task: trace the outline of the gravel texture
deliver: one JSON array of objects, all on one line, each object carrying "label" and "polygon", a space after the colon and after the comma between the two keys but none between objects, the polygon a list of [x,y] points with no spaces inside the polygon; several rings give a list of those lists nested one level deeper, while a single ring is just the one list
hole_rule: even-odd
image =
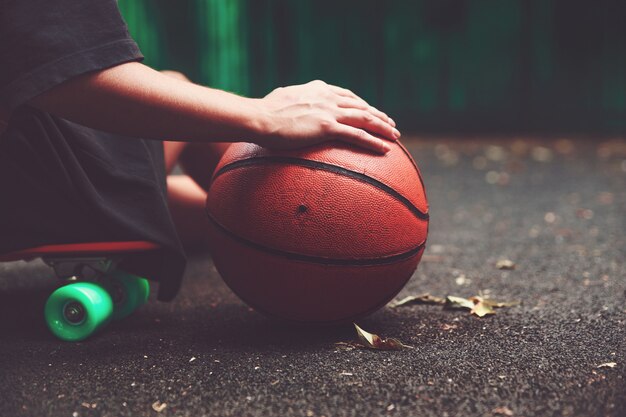
[{"label": "gravel texture", "polygon": [[[182,293],[170,304],[151,301],[142,311],[82,343],[60,343],[47,332],[42,317],[42,305],[55,282],[41,262],[0,264],[0,416],[327,416],[626,416],[626,265],[626,141],[618,139],[476,139],[416,138],[405,141],[421,167],[432,207],[429,245],[419,269],[399,297],[427,292],[437,296],[483,294],[502,301],[521,300],[522,306],[499,309],[495,315],[481,318],[427,304],[385,309],[359,322],[362,328],[385,337],[395,337],[415,348],[392,352],[342,348],[334,343],[355,340],[353,327],[299,328],[272,322],[244,306],[222,283],[206,253],[192,254]],[[497,270],[496,263],[504,258],[515,262],[515,270]]]}]

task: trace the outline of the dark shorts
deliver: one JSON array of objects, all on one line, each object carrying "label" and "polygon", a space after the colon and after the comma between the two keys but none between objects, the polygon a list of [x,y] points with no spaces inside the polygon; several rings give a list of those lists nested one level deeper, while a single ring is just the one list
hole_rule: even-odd
[{"label": "dark shorts", "polygon": [[167,300],[173,298],[179,289],[186,262],[184,253],[167,205],[166,180],[162,142],[124,137],[90,129],[27,106],[21,106],[12,116],[7,129],[0,137],[0,253],[49,244],[115,241],[147,240],[159,244],[163,249],[153,254],[130,258],[123,267],[127,270],[160,282],[158,299]]}]

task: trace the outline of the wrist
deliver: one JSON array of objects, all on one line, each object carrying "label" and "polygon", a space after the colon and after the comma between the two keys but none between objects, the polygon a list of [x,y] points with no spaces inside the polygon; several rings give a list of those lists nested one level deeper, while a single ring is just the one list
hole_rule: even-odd
[{"label": "wrist", "polygon": [[266,145],[269,138],[275,136],[276,132],[276,124],[273,116],[264,99],[251,99],[251,106],[252,110],[251,115],[248,119],[249,128],[251,132],[251,141],[262,146]]}]

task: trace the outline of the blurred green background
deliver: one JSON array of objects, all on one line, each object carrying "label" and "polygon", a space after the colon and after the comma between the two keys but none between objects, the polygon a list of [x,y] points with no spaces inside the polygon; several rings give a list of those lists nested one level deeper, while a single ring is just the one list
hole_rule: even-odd
[{"label": "blurred green background", "polygon": [[276,87],[319,79],[352,89],[371,103],[394,116],[404,130],[443,132],[525,131],[622,133],[626,131],[626,0],[530,0],[239,0],[119,0],[119,5],[133,35],[146,57],[146,63],[156,68],[181,70],[196,82],[250,96],[261,97]]}]

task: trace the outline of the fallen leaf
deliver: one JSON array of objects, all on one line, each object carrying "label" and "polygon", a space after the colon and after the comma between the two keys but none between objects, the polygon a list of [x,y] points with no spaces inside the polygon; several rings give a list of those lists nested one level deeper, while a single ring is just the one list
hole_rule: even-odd
[{"label": "fallen leaf", "polygon": [[404,344],[397,339],[391,338],[384,339],[379,336],[375,334],[370,333],[362,329],[355,323],[353,323],[357,333],[359,340],[363,347],[370,349],[379,350],[400,350],[404,348],[414,348]]},{"label": "fallen leaf", "polygon": [[494,311],[493,307],[488,304],[481,301],[480,301],[475,304],[473,308],[471,309],[470,314],[473,314],[479,317],[483,317],[487,315],[490,315],[495,314],[495,309]]},{"label": "fallen leaf", "polygon": [[427,304],[444,305],[446,301],[444,298],[436,297],[428,293],[425,293],[420,295],[414,296],[408,296],[400,300],[396,301],[395,300],[390,303],[390,307],[393,308],[410,305],[417,304]]},{"label": "fallen leaf", "polygon": [[446,301],[444,307],[447,309],[458,309],[465,308],[470,310],[474,308],[474,304],[471,300],[464,298],[456,296],[447,296]]},{"label": "fallen leaf", "polygon": [[492,410],[492,413],[496,415],[513,416],[513,411],[507,407],[497,407]]},{"label": "fallen leaf", "polygon": [[608,363],[604,363],[597,366],[597,368],[613,368],[617,366],[617,363],[615,362],[606,362]]},{"label": "fallen leaf", "polygon": [[516,268],[516,264],[512,261],[508,259],[501,259],[496,262],[496,268],[500,270],[513,270]]},{"label": "fallen leaf", "polygon": [[[482,299],[482,302],[494,308],[498,308],[511,307],[516,306],[521,304],[521,301],[501,302],[490,299]],[[479,298],[477,297],[471,297],[474,298]]]},{"label": "fallen leaf", "polygon": [[158,413],[162,412],[167,406],[167,404],[163,402],[163,403],[157,400],[152,405],[152,409]]},{"label": "fallen leaf", "polygon": [[449,295],[445,299],[426,293],[415,296],[408,296],[400,300],[391,302],[389,307],[393,308],[417,304],[424,304],[441,305],[446,309],[466,309],[470,310],[470,314],[473,314],[479,317],[495,314],[495,309],[499,308],[515,306],[520,304],[520,301],[504,302],[498,301],[488,298],[484,298],[483,294],[467,298]]},{"label": "fallen leaf", "polygon": [[487,315],[495,314],[495,308],[499,308],[512,306],[520,304],[516,301],[512,302],[501,302],[489,299],[486,299],[479,296],[475,296],[468,299],[475,304],[474,305],[469,314],[474,314],[479,317],[483,317]]}]

